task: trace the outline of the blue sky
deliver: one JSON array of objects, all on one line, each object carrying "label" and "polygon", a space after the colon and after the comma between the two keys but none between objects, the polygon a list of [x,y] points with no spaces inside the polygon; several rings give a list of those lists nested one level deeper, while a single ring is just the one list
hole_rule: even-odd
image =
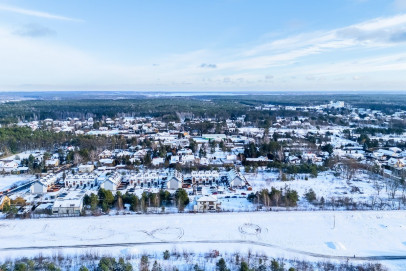
[{"label": "blue sky", "polygon": [[15,0],[0,0],[0,91],[87,90],[191,91],[223,91],[340,90],[406,90],[406,0],[267,0],[259,1],[251,0],[115,1],[91,0],[87,1]]}]

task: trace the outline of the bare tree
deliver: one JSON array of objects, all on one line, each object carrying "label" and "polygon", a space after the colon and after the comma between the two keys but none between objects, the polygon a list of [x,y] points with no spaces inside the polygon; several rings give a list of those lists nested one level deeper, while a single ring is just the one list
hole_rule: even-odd
[{"label": "bare tree", "polygon": [[380,191],[381,191],[383,187],[382,186],[377,179],[375,179],[373,185],[373,187],[377,192],[378,197],[380,195]]},{"label": "bare tree", "polygon": [[342,161],[343,173],[345,174],[345,178],[349,181],[352,179],[356,172],[360,167],[359,163],[356,160],[352,159],[345,159]]},{"label": "bare tree", "polygon": [[391,198],[394,199],[397,191],[399,187],[400,183],[398,180],[390,180],[389,178],[388,183],[388,189],[389,189],[388,193]]},{"label": "bare tree", "polygon": [[77,165],[81,163],[83,159],[82,160],[82,156],[78,153],[75,153],[74,156],[74,161],[73,161],[75,165]]},{"label": "bare tree", "polygon": [[96,151],[92,150],[91,150],[89,154],[89,157],[90,161],[94,162],[95,161],[97,160],[98,156]]}]

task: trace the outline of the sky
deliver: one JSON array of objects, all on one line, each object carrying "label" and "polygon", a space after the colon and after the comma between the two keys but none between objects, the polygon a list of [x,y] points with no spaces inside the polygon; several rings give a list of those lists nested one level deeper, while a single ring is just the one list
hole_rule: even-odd
[{"label": "sky", "polygon": [[148,91],[340,91],[406,91],[406,0],[192,0],[110,1],[106,0],[70,1],[38,0],[0,0],[0,91],[46,91],[77,90]]}]

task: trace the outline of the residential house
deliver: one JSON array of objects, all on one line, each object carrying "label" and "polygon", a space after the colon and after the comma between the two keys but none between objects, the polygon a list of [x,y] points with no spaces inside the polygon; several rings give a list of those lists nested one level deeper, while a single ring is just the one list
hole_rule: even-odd
[{"label": "residential house", "polygon": [[30,190],[32,194],[42,194],[46,193],[49,188],[57,181],[57,176],[51,173],[40,179],[31,184]]},{"label": "residential house", "polygon": [[78,168],[79,173],[89,173],[93,171],[94,169],[94,165],[90,164],[91,165],[80,165]]},{"label": "residential house", "polygon": [[112,152],[109,150],[104,150],[103,152],[99,154],[99,158],[108,158],[112,157]]},{"label": "residential house", "polygon": [[149,187],[154,184],[155,185],[157,185],[161,179],[159,174],[157,172],[153,171],[149,171],[145,172],[141,172],[136,174],[133,173],[128,179],[127,178],[129,185],[141,186],[142,187],[147,186]]},{"label": "residential house", "polygon": [[10,200],[8,196],[4,195],[2,196],[0,196],[0,211],[3,211],[4,206],[7,204],[9,207],[10,205]]},{"label": "residential house", "polygon": [[197,205],[194,206],[195,211],[201,212],[208,211],[219,211],[221,203],[219,203],[217,197],[213,196],[209,195],[211,196],[206,196],[200,197],[197,201]]},{"label": "residential house", "polygon": [[160,157],[155,157],[157,158],[153,158],[152,161],[152,165],[154,166],[158,166],[164,164],[165,161],[164,158]]},{"label": "residential house", "polygon": [[80,215],[80,214],[83,209],[83,203],[84,193],[78,192],[80,193],[70,193],[62,197],[59,197],[56,199],[52,208],[52,214],[57,215]]},{"label": "residential house", "polygon": [[247,181],[246,181],[244,176],[238,172],[237,172],[233,169],[227,173],[227,178],[230,186],[233,187],[241,187],[247,185]]},{"label": "residential house", "polygon": [[93,187],[97,185],[97,175],[93,174],[85,174],[75,175],[69,174],[71,175],[66,176],[65,181],[64,179],[65,187],[69,188],[76,187],[82,187],[84,186],[89,187]]},{"label": "residential house", "polygon": [[182,174],[178,171],[176,170],[172,172],[171,173],[167,180],[167,189],[171,190],[175,190],[181,188],[182,188],[183,182],[183,174]]},{"label": "residential house", "polygon": [[112,191],[118,190],[117,189],[121,182],[122,177],[120,173],[116,172],[115,172],[112,174],[107,176],[107,178],[102,182],[101,187],[101,188]]},{"label": "residential house", "polygon": [[0,172],[10,173],[16,171],[19,165],[16,161],[12,160],[1,160],[0,163]]},{"label": "residential house", "polygon": [[51,168],[59,166],[59,159],[49,159],[45,161],[45,165],[46,167]]}]

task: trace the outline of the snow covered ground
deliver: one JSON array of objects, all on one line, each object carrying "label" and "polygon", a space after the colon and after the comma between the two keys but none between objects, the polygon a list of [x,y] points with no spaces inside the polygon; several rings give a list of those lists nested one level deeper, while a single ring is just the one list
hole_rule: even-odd
[{"label": "snow covered ground", "polygon": [[[370,200],[372,195],[378,197],[377,191],[374,187],[374,182],[369,175],[358,171],[352,181],[348,181],[342,177],[337,177],[330,171],[326,171],[318,174],[317,178],[312,178],[307,174],[297,174],[294,178],[294,180],[284,181],[279,181],[279,173],[271,172],[248,173],[244,175],[255,190],[268,189],[272,187],[279,189],[287,187],[297,191],[300,198],[300,206],[306,205],[306,200],[303,195],[310,190],[308,189],[313,189],[319,200],[322,196],[326,200],[333,198],[342,198],[347,197],[351,198],[356,202],[366,202]],[[384,191],[380,193],[380,197],[387,199],[389,194]],[[397,192],[396,196],[401,196],[400,188]],[[381,181],[381,185],[384,186],[383,181]],[[308,180],[304,179],[307,175]]]},{"label": "snow covered ground", "polygon": [[43,150],[34,150],[32,151],[26,151],[16,154],[6,157],[2,158],[2,160],[19,160],[28,159],[31,154],[37,153],[42,154],[46,152]]},{"label": "snow covered ground", "polygon": [[401,270],[406,264],[406,211],[371,211],[329,212],[290,212],[244,213],[188,214],[111,216],[17,220],[0,220],[0,257],[4,259],[32,255],[36,255],[40,252],[61,251],[65,253],[77,253],[86,249],[94,249],[110,253],[128,253],[136,251],[162,251],[169,248],[184,249],[199,251],[207,251],[211,249],[219,249],[232,252],[251,250],[255,252],[265,253],[272,257],[301,258],[311,260],[347,260],[371,260],[363,257],[386,256],[404,256],[404,259],[390,261],[385,258],[373,258],[396,270]]},{"label": "snow covered ground", "polygon": [[0,191],[3,191],[8,189],[14,185],[20,185],[29,181],[35,178],[35,176],[31,175],[3,175],[1,176],[0,177]]}]

